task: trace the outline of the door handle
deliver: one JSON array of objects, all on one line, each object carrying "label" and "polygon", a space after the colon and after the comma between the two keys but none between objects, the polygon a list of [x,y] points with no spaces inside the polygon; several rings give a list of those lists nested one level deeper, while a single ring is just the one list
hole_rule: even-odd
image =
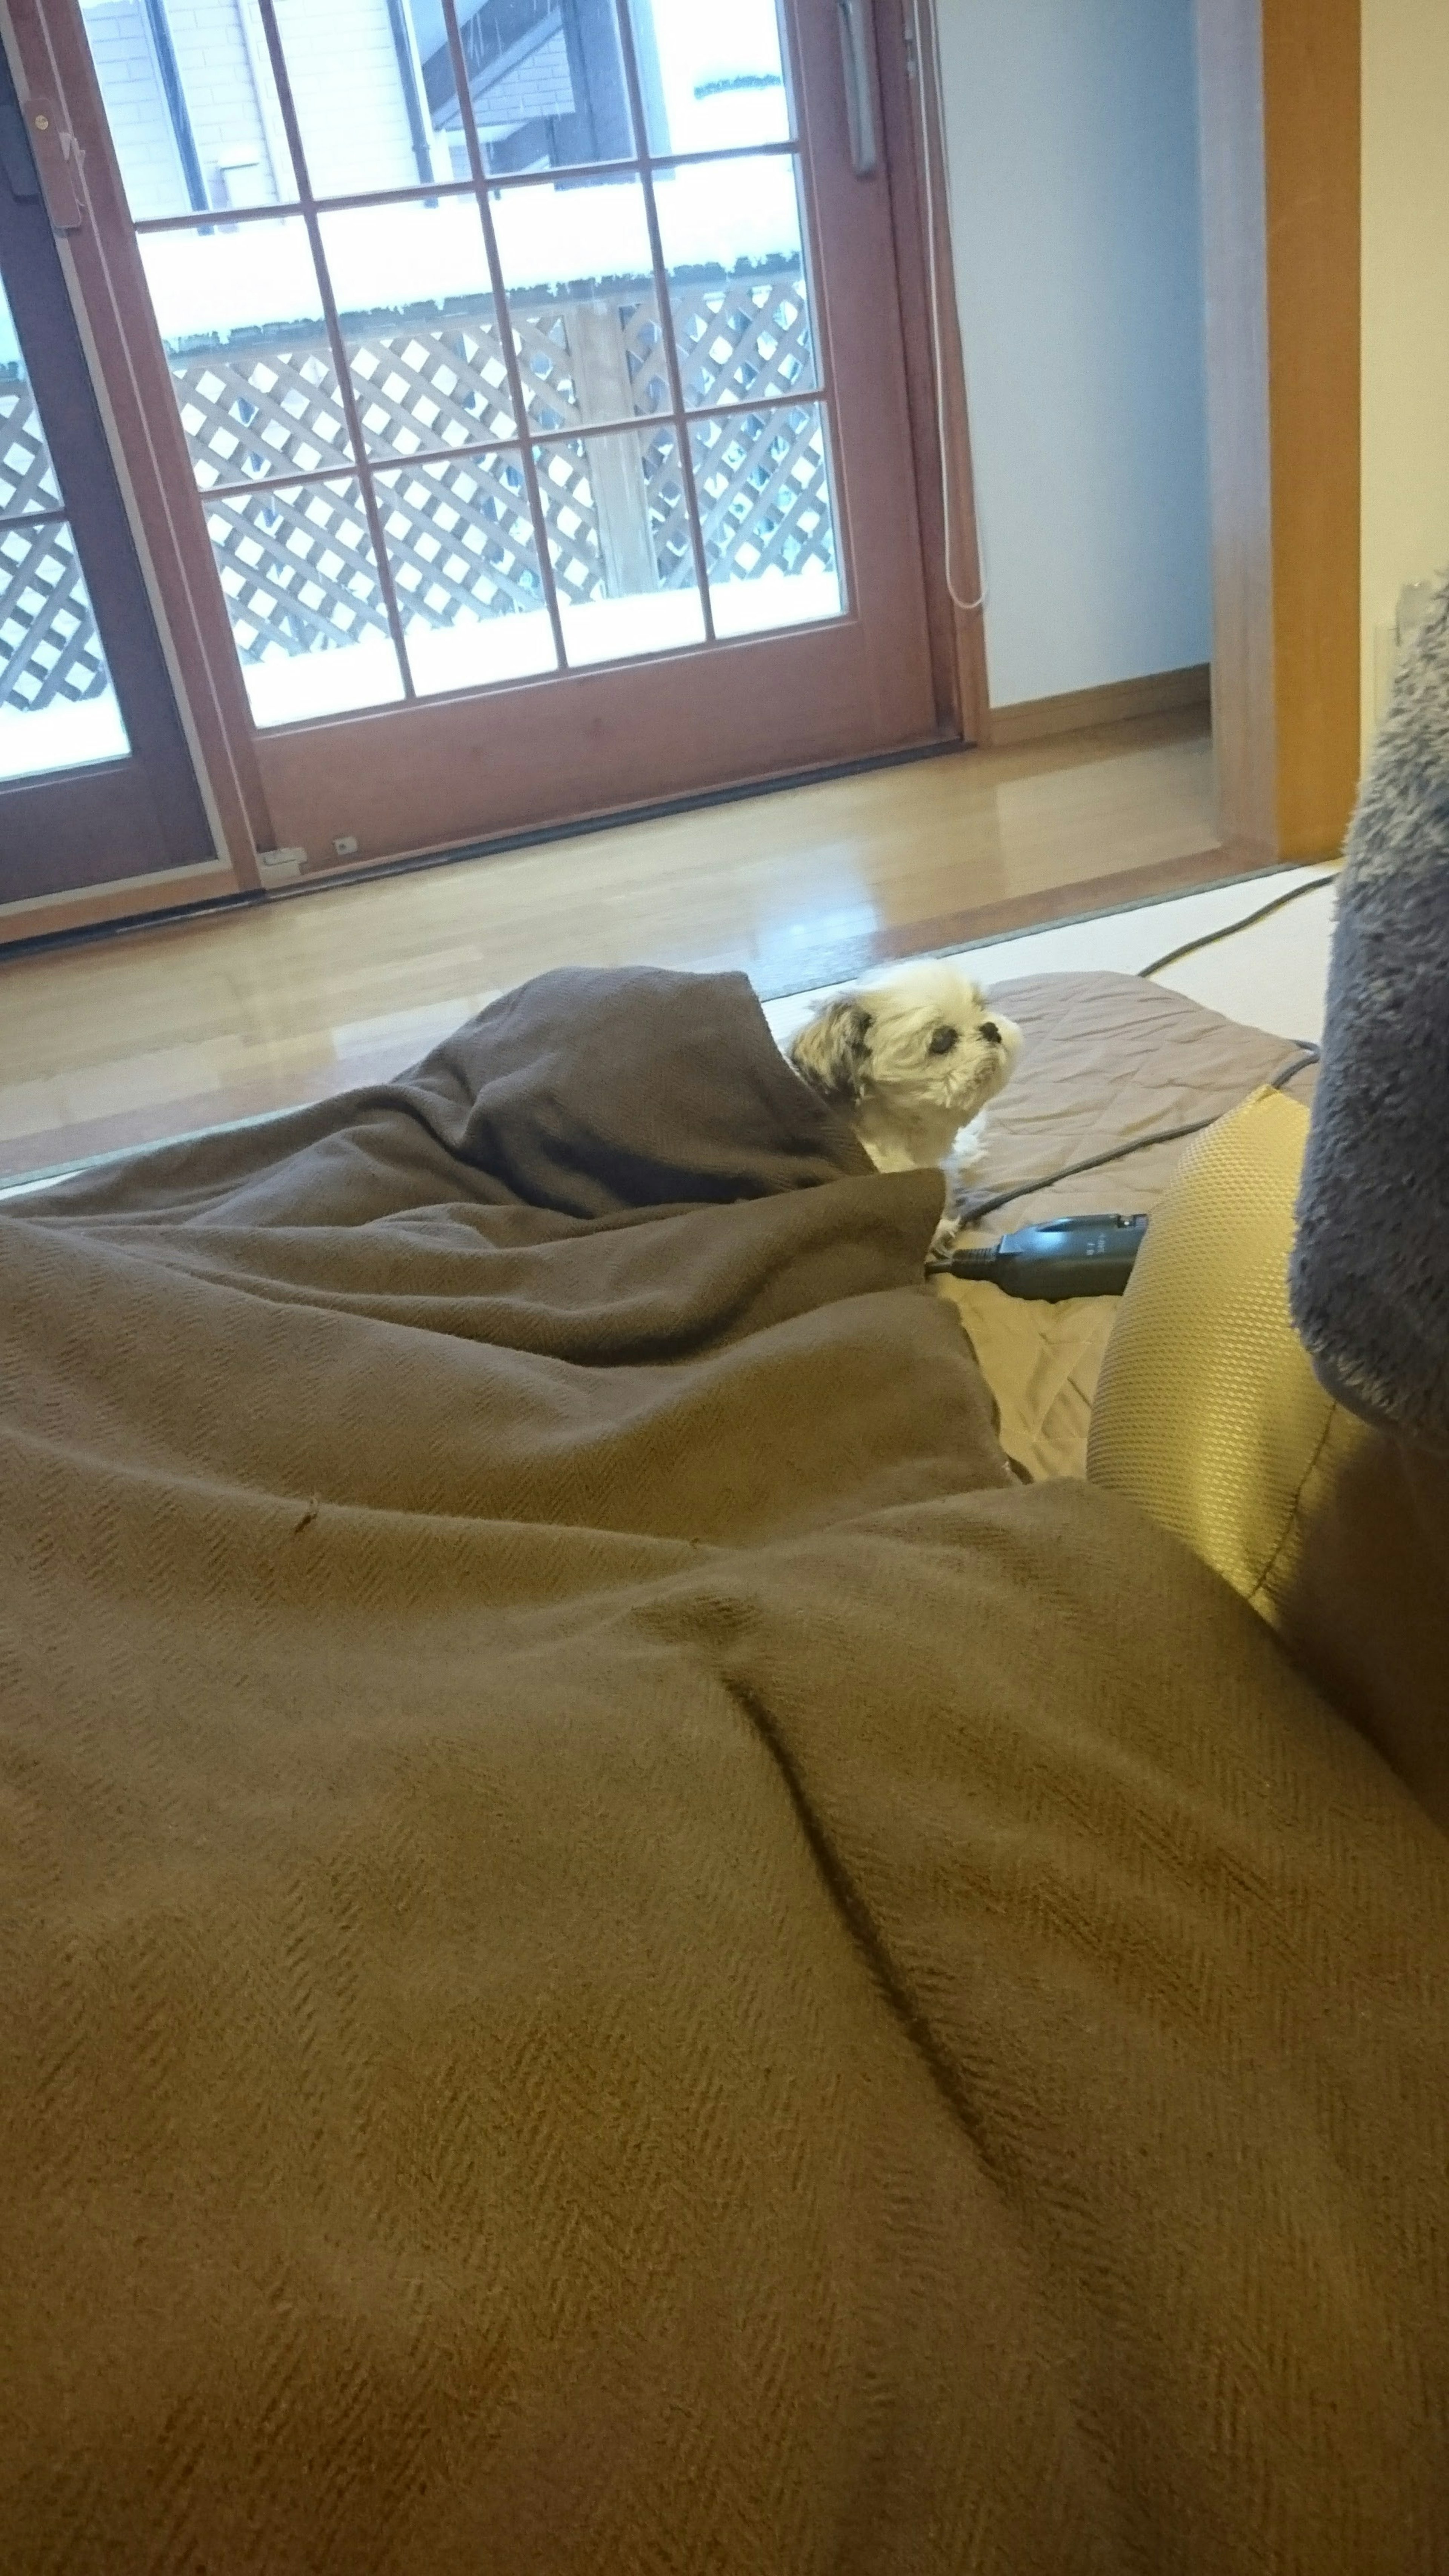
[{"label": "door handle", "polygon": [[846,101],[852,164],[857,177],[869,177],[879,169],[879,152],[874,84],[872,0],[837,0],[845,78]]}]

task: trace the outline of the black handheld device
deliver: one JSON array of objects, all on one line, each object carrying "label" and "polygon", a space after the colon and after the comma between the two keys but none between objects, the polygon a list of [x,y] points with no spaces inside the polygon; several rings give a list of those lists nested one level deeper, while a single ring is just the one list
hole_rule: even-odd
[{"label": "black handheld device", "polygon": [[1018,1231],[989,1246],[962,1248],[929,1263],[928,1270],[962,1278],[986,1280],[1015,1297],[1055,1302],[1071,1298],[1120,1295],[1126,1287],[1147,1229],[1147,1216],[1075,1215]]}]

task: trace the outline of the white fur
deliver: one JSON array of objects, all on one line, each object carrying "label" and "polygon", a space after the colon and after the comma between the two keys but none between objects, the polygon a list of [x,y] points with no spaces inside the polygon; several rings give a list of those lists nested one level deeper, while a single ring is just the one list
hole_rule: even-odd
[{"label": "white fur", "polygon": [[[848,1117],[871,1161],[883,1172],[950,1164],[957,1171],[979,1151],[981,1114],[1010,1077],[1020,1051],[1021,1032],[992,1007],[978,983],[956,966],[930,961],[839,995],[815,1014],[789,1045],[790,1060],[807,1083]],[[949,1047],[944,1046],[945,1032],[956,1033]]]}]

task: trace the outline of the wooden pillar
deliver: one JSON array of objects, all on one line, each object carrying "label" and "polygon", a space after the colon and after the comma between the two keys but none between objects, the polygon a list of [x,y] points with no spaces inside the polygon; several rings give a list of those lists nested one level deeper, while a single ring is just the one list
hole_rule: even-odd
[{"label": "wooden pillar", "polygon": [[1214,710],[1223,839],[1243,860],[1327,856],[1340,847],[1357,787],[1360,739],[1360,0],[1197,0],[1215,606]]},{"label": "wooden pillar", "polygon": [[[584,438],[608,597],[619,598],[655,593],[659,588],[640,432]],[[618,301],[610,299],[592,302],[578,301],[567,307],[568,348],[581,414],[585,421],[628,421],[633,415],[634,395],[629,376]]]}]

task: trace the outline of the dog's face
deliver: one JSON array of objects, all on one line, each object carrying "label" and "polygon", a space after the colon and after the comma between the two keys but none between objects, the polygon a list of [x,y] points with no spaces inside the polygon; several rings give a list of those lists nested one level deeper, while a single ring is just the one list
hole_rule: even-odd
[{"label": "dog's face", "polygon": [[908,1118],[914,1114],[958,1128],[967,1125],[1006,1084],[1021,1048],[1020,1029],[993,1009],[979,986],[957,967],[934,964],[904,970],[888,981],[847,994],[830,1003],[798,1034],[790,1049],[791,1060],[813,1088],[848,1114],[874,1095]]}]

